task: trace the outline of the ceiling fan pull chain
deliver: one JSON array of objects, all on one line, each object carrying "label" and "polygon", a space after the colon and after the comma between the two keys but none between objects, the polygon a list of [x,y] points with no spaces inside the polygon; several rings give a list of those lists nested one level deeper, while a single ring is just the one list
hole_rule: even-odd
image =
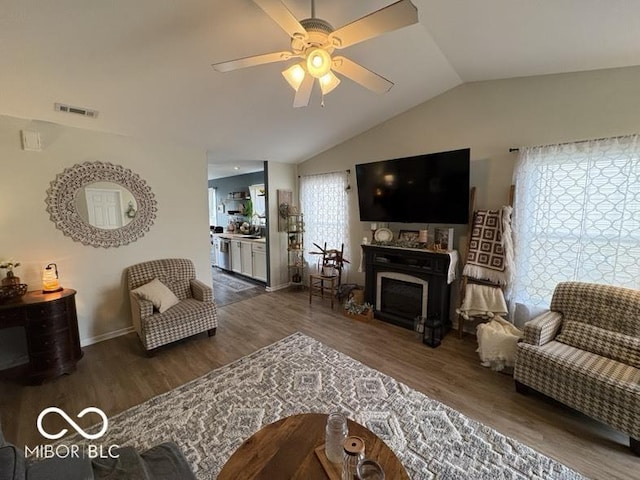
[{"label": "ceiling fan pull chain", "polygon": [[323,109],[325,105],[324,101],[324,97],[325,97],[324,93],[321,92],[321,104],[320,104]]}]

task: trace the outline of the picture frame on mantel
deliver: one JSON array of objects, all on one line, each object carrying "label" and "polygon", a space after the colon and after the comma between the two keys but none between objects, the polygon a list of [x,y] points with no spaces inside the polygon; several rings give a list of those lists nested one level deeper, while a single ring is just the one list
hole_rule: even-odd
[{"label": "picture frame on mantel", "polygon": [[454,250],[454,228],[434,228],[434,246],[436,250],[443,250],[450,251]]},{"label": "picture frame on mantel", "polygon": [[419,236],[419,231],[415,230],[399,230],[398,240],[402,241],[413,242],[418,242]]}]

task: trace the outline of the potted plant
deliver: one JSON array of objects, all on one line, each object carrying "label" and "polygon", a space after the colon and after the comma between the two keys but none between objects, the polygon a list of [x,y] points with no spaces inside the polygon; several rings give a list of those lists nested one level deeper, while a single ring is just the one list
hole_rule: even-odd
[{"label": "potted plant", "polygon": [[369,321],[373,319],[373,306],[367,302],[360,304],[356,303],[353,297],[351,297],[345,302],[344,309],[344,313],[347,317],[362,321]]},{"label": "potted plant", "polygon": [[1,285],[5,286],[6,285],[15,285],[20,283],[20,278],[14,275],[13,269],[20,266],[20,262],[18,262],[11,260],[7,260],[9,261],[4,261],[0,262],[0,269],[7,269],[6,277],[2,278]]}]

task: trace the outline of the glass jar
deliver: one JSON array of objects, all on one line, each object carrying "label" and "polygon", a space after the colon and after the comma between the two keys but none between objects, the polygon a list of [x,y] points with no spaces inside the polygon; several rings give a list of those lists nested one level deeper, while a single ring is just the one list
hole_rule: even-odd
[{"label": "glass jar", "polygon": [[343,458],[343,443],[348,434],[347,418],[342,414],[337,412],[333,412],[328,415],[327,419],[325,437],[325,454],[330,461],[334,463],[341,463]]},{"label": "glass jar", "polygon": [[364,441],[362,438],[354,436],[348,436],[343,443],[344,454],[343,459],[342,480],[357,480],[357,466],[360,460],[364,459],[365,449]]},{"label": "glass jar", "polygon": [[358,462],[357,469],[357,480],[385,480],[385,475],[383,470],[381,466],[375,461],[371,459],[364,458]]}]

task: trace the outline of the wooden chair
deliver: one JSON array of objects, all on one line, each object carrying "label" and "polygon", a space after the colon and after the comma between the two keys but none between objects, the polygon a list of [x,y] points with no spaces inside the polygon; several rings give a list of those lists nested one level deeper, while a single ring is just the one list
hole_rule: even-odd
[{"label": "wooden chair", "polygon": [[344,244],[342,244],[340,250],[336,249],[327,249],[326,241],[322,249],[318,244],[313,244],[321,251],[309,253],[323,255],[319,264],[319,272],[309,274],[309,303],[311,304],[313,296],[319,296],[324,299],[325,293],[330,297],[332,310],[334,306],[334,299],[341,284],[341,277],[343,268],[346,261],[343,256],[344,248]]}]

